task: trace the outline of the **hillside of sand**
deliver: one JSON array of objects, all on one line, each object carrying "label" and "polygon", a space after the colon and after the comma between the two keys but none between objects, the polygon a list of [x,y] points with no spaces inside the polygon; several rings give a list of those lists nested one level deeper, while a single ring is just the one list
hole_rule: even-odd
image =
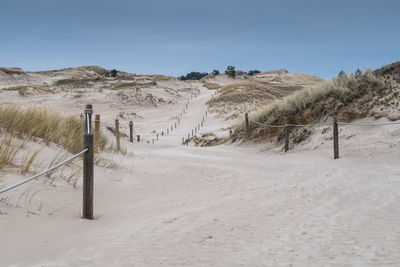
[{"label": "hillside of sand", "polygon": [[[54,92],[40,92],[29,87],[29,94],[20,94],[18,90],[0,90],[0,102],[20,105],[26,107],[41,107],[77,117],[83,110],[86,103],[93,103],[94,114],[100,114],[103,124],[118,118],[125,124],[133,119],[135,132],[146,139],[130,143],[126,136],[120,140],[125,152],[103,151],[97,156],[102,158],[95,167],[95,221],[81,220],[82,198],[82,180],[78,175],[75,188],[60,176],[44,177],[0,195],[0,256],[2,264],[8,266],[196,266],[352,265],[369,266],[396,265],[400,260],[400,236],[399,221],[400,185],[398,161],[400,157],[400,132],[397,126],[371,127],[341,127],[339,131],[341,158],[333,161],[332,148],[332,127],[318,126],[308,140],[286,153],[282,153],[282,147],[269,140],[255,144],[226,144],[210,147],[195,147],[193,141],[183,146],[182,141],[200,122],[204,122],[195,135],[213,133],[221,137],[228,136],[229,123],[211,110],[207,111],[207,102],[215,96],[215,90],[208,90],[199,82],[183,82],[170,79],[141,89],[142,93],[169,100],[152,103],[125,102],[110,88],[100,90],[96,85],[67,90],[56,86]],[[41,148],[35,169],[45,168],[58,153],[68,153],[61,147],[52,143],[46,144],[38,138],[27,140],[23,150]],[[1,185],[8,185],[28,177],[33,173],[22,175],[17,167],[9,166],[0,171]],[[377,121],[373,118],[365,118],[355,122],[364,124],[389,121],[383,117]],[[116,137],[103,125],[103,129],[112,144]],[[79,159],[66,169],[80,169]],[[136,92],[135,87],[123,91],[130,96]],[[176,91],[176,95],[166,91],[165,86]],[[159,138],[152,142],[158,132]]]}]

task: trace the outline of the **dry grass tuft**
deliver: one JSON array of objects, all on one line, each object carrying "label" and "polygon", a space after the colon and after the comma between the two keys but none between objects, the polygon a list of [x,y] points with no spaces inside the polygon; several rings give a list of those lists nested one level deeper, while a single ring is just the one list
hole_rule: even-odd
[{"label": "dry grass tuft", "polygon": [[213,90],[221,88],[221,85],[220,85],[216,83],[211,83],[205,82],[204,81],[203,86],[210,90]]},{"label": "dry grass tuft", "polygon": [[[21,136],[34,137],[42,138],[46,144],[53,143],[59,144],[72,153],[76,153],[82,150],[83,146],[82,138],[84,130],[84,126],[81,120],[74,117],[65,117],[57,113],[51,112],[44,109],[36,108],[23,109],[17,106],[11,105],[0,106],[0,127],[13,134],[17,134]],[[102,142],[108,142],[103,137]]]}]

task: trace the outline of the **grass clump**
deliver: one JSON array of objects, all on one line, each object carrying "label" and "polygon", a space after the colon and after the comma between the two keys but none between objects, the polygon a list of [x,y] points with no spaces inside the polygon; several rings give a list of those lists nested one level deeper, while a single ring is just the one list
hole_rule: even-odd
[{"label": "grass clump", "polygon": [[221,88],[221,85],[220,85],[216,83],[211,83],[205,82],[204,81],[203,86],[210,90],[213,90]]},{"label": "grass clump", "polygon": [[[74,117],[65,117],[57,113],[51,112],[44,109],[36,108],[23,109],[14,105],[5,105],[0,107],[0,127],[10,133],[34,137],[42,138],[46,144],[53,143],[59,144],[72,153],[77,153],[83,149],[83,143],[82,138],[84,131],[84,126],[82,121]],[[107,140],[101,137],[102,143],[102,147],[104,147]]]},{"label": "grass clump", "polygon": [[[329,81],[310,88],[306,88],[296,92],[280,100],[276,100],[255,112],[249,115],[252,119],[265,124],[282,125],[287,122],[295,124],[307,124],[315,122],[331,116],[339,116],[341,120],[348,121],[370,115],[372,115],[373,110],[371,107],[381,103],[376,99],[381,99],[387,96],[395,95],[395,89],[387,83],[386,79],[377,73],[367,70],[364,74],[350,75],[343,74]],[[250,123],[250,128],[247,132],[244,120],[235,126],[235,133],[233,136],[233,141],[246,137],[246,139],[258,139],[282,134],[282,130],[278,128],[269,128],[263,127]]]}]

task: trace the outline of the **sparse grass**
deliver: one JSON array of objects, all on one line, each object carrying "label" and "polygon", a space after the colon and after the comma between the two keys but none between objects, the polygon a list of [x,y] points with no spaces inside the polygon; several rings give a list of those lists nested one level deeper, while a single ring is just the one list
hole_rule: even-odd
[{"label": "sparse grass", "polygon": [[265,100],[269,100],[278,99],[283,97],[297,90],[302,88],[299,86],[281,86],[273,85],[269,83],[265,83],[256,81],[242,81],[223,86],[219,91],[218,95],[212,99],[208,103],[210,107],[211,107],[220,103],[225,104],[235,104],[247,102],[257,102]]},{"label": "sparse grass", "polygon": [[0,140],[0,171],[4,166],[8,165],[12,165],[14,161],[17,152],[22,148],[13,142],[12,137],[11,135],[4,135]]},{"label": "sparse grass", "polygon": [[[280,100],[275,101],[255,112],[249,115],[252,119],[265,124],[283,125],[287,122],[291,123],[306,124],[315,122],[330,116],[340,116],[340,119],[347,121],[357,118],[363,117],[371,111],[370,106],[366,104],[373,102],[375,98],[380,98],[393,92],[393,88],[387,85],[382,77],[376,76],[372,71],[368,71],[359,77],[350,74],[340,77],[335,78],[331,81],[309,88],[298,91]],[[244,120],[235,126],[235,133],[233,137],[233,141],[246,137],[246,139],[257,139],[279,135],[283,132],[278,128],[269,128],[261,127],[250,123],[250,129],[246,132]]]},{"label": "sparse grass", "polygon": [[113,161],[105,158],[98,155],[95,155],[95,159],[94,160],[95,164],[101,167],[102,167],[110,169],[114,169],[115,170],[123,168],[117,164]]},{"label": "sparse grass", "polygon": [[122,83],[118,84],[112,88],[110,89],[113,90],[131,89],[141,88],[145,88],[158,85],[157,84],[157,83],[153,81],[153,82],[142,83],[134,82],[126,83]]},{"label": "sparse grass", "polygon": [[[83,146],[82,135],[83,137],[84,127],[82,121],[74,117],[65,117],[57,113],[48,111],[44,109],[36,108],[23,109],[14,105],[5,105],[0,107],[0,127],[6,130],[7,132],[32,137],[38,137],[43,139],[46,144],[53,143],[59,144],[72,153],[76,153],[82,150]],[[103,149],[108,140],[102,137],[102,145]]]},{"label": "sparse grass", "polygon": [[40,152],[41,150],[39,149],[32,153],[28,152],[25,154],[22,160],[20,168],[21,174],[24,175],[28,172],[29,172],[31,166],[36,158]]},{"label": "sparse grass", "polygon": [[221,85],[220,85],[216,83],[211,83],[205,82],[204,81],[203,86],[210,90],[213,90],[221,88]]}]

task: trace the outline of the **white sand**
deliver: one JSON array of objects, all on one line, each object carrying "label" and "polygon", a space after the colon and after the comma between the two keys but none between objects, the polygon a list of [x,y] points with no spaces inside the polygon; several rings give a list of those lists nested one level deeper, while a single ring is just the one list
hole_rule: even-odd
[{"label": "white sand", "polygon": [[[28,186],[7,193],[10,205],[0,203],[0,211],[8,213],[0,216],[0,261],[2,266],[258,266],[290,265],[301,266],[369,266],[398,265],[400,261],[400,129],[396,126],[370,128],[342,127],[340,131],[341,158],[333,161],[331,130],[321,135],[322,128],[317,128],[311,140],[285,154],[269,143],[254,145],[228,144],[216,147],[201,148],[180,146],[181,139],[199,123],[206,108],[204,104],[213,92],[202,89],[201,96],[193,100],[181,123],[172,133],[154,144],[122,142],[129,152],[126,156],[111,154],[104,154],[123,167],[122,171],[95,167],[95,221],[81,220],[81,186],[75,189],[60,182],[58,187],[50,187],[39,181],[34,183],[44,189],[33,197],[35,204],[45,200],[43,211],[35,213],[22,200],[19,208],[14,207],[16,200]],[[138,132],[150,140],[152,130],[160,131],[172,125],[174,116],[180,113],[187,100],[181,99],[178,103],[157,108],[133,108],[142,118],[137,123]],[[214,131],[227,134],[219,128],[228,126],[211,113],[207,118],[203,132]],[[45,105],[54,106],[56,102],[62,110],[67,111],[68,103],[57,97],[44,101]],[[105,119],[111,119],[119,112],[117,108],[107,107]],[[78,104],[71,112],[82,110],[84,105]],[[10,175],[7,182],[23,178]]]}]

